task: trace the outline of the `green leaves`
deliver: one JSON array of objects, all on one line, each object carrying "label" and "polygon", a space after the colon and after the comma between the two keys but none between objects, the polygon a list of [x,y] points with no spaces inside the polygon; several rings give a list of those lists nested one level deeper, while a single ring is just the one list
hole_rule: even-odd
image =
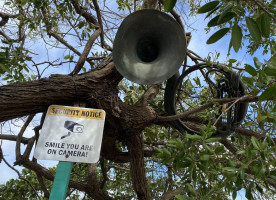
[{"label": "green leaves", "polygon": [[5,65],[1,63],[0,64],[0,69],[3,70],[3,71],[9,73],[7,74],[11,74],[11,72],[9,68]]},{"label": "green leaves", "polygon": [[199,140],[203,139],[203,137],[199,135],[193,134],[195,135],[187,134],[186,133],[186,137],[193,140]]},{"label": "green leaves", "polygon": [[242,31],[240,27],[238,26],[240,25],[235,24],[232,29],[232,35],[231,39],[232,45],[236,53],[237,51],[238,53],[238,49],[239,50],[241,46],[242,36]]},{"label": "green leaves", "polygon": [[205,43],[210,44],[214,43],[223,37],[230,29],[231,28],[224,28],[222,29],[221,29],[213,34],[207,41],[207,42]]},{"label": "green leaves", "polygon": [[276,92],[276,83],[275,83],[269,87],[260,95],[259,100],[260,101],[268,100],[269,99],[274,96],[274,95]]},{"label": "green leaves", "polygon": [[165,0],[164,4],[164,8],[165,12],[168,12],[172,11],[172,10],[174,7],[176,3],[176,0]]},{"label": "green leaves", "polygon": [[269,76],[276,76],[276,69],[271,68],[269,67],[265,67],[264,70],[265,74]]},{"label": "green leaves", "polygon": [[245,67],[246,73],[247,71],[250,75],[255,76],[257,76],[257,71],[254,69],[256,68],[254,68],[250,65],[246,64]]},{"label": "green leaves", "polygon": [[210,11],[216,8],[216,7],[219,3],[219,1],[213,1],[211,2],[210,2],[206,4],[198,9],[198,13],[205,13]]},{"label": "green leaves", "polygon": [[269,14],[263,13],[257,18],[257,23],[261,32],[264,37],[268,38],[270,34],[270,30],[271,18],[267,15]]},{"label": "green leaves", "polygon": [[261,37],[261,33],[258,26],[256,22],[253,18],[247,17],[246,18],[246,23],[251,36],[254,41],[254,42],[259,43],[260,43]]},{"label": "green leaves", "polygon": [[217,26],[222,24],[228,21],[229,21],[237,15],[233,12],[228,12],[224,15],[223,16],[222,18],[221,15],[219,15],[210,20],[207,25],[209,27]]},{"label": "green leaves", "polygon": [[206,143],[210,143],[217,142],[221,140],[221,138],[215,137],[213,138],[209,138],[205,140]]},{"label": "green leaves", "polygon": [[251,141],[253,145],[256,149],[260,149],[260,144],[258,140],[253,136],[252,138],[251,136]]},{"label": "green leaves", "polygon": [[[198,9],[198,13],[204,13],[208,12],[206,18],[216,12],[214,11],[221,13],[214,17],[208,22],[207,26],[212,27],[221,25],[227,22],[230,24],[230,29],[232,29],[232,33],[231,38],[229,45],[229,52],[232,46],[234,51],[238,52],[242,45],[242,40],[243,36],[246,39],[251,38],[255,42],[252,52],[257,50],[261,41],[262,37],[269,38],[272,26],[272,20],[270,16],[266,13],[257,14],[258,17],[256,17],[256,14],[251,17],[246,17],[246,13],[244,9],[239,2],[232,1],[228,1],[221,3],[218,1],[211,1]],[[227,32],[225,27],[212,36],[207,42],[207,44],[213,43],[220,39]],[[243,31],[246,31],[247,28],[250,34],[243,34]],[[267,53],[268,49],[268,45],[266,45],[265,50]],[[246,21],[246,24],[243,22]]]},{"label": "green leaves", "polygon": [[209,160],[210,156],[209,154],[204,154],[200,156],[200,160],[205,161]]},{"label": "green leaves", "polygon": [[229,5],[225,7],[225,8],[219,17],[217,23],[220,23],[222,21],[226,14],[228,14],[231,9],[233,8],[233,4],[229,4]]}]

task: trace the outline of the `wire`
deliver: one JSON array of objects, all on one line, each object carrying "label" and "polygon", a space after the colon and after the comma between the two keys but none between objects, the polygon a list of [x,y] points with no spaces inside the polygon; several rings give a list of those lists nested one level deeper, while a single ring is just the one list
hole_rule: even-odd
[{"label": "wire", "polygon": [[[195,71],[207,68],[206,81],[216,88],[217,92],[217,98],[221,99],[226,96],[231,97],[239,97],[244,95],[244,87],[242,82],[239,77],[239,75],[232,71],[228,72],[223,67],[215,65],[210,66],[206,63],[200,63],[196,65],[191,66],[187,69],[180,75],[177,73],[167,81],[164,98],[164,104],[165,110],[169,115],[173,115],[177,114],[176,109],[176,98],[177,92],[180,88],[181,84],[186,76]],[[247,112],[248,103],[235,103],[227,110],[226,119],[222,119],[222,112],[220,109],[219,115],[216,115],[216,118],[220,118],[216,124],[216,133],[213,134],[213,137],[226,137],[232,134],[241,123],[244,119]],[[186,131],[191,134],[200,134],[199,132],[195,131],[188,127],[180,120],[171,121],[171,125],[179,131],[184,132]],[[210,75],[211,72],[216,72],[220,73],[224,76],[215,83],[211,80]],[[226,120],[226,126],[223,122]]]}]

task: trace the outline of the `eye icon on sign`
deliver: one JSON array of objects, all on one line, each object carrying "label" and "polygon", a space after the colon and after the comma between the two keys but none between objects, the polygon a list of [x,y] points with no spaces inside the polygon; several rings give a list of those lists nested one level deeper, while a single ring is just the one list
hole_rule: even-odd
[{"label": "eye icon on sign", "polygon": [[84,127],[84,126],[75,122],[71,121],[65,121],[64,125],[64,129],[65,127],[68,131],[68,134],[65,135],[60,138],[63,139],[71,135],[71,133],[83,133]]}]

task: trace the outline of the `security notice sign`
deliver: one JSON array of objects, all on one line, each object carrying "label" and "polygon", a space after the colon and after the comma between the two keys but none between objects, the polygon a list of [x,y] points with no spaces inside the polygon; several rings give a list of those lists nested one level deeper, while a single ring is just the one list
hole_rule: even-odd
[{"label": "security notice sign", "polygon": [[38,159],[47,160],[66,161],[88,163],[96,163],[99,159],[104,125],[105,117],[105,112],[104,110],[75,107],[61,106],[54,105],[49,107],[45,119],[39,138],[34,154],[34,157]]}]

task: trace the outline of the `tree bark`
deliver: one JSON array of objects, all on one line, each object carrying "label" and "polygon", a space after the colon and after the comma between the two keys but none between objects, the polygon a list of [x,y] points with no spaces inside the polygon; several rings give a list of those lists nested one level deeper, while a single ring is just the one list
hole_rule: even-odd
[{"label": "tree bark", "polygon": [[102,189],[101,191],[99,180],[98,182],[97,173],[97,164],[90,164],[88,168],[88,182],[87,180],[88,193],[91,197],[97,200],[111,200],[114,198],[112,198],[106,194]]},{"label": "tree bark", "polygon": [[128,136],[127,145],[129,151],[130,161],[130,171],[131,173],[133,186],[139,200],[150,200],[151,198],[149,187],[147,182],[146,175],[144,159],[144,146],[143,139],[141,134],[137,134],[129,137]]},{"label": "tree bark", "polygon": [[78,76],[58,75],[53,75],[50,77],[39,80],[2,86],[0,88],[0,103],[1,101],[0,109],[1,111],[0,122],[28,115],[46,111],[49,105],[55,104],[68,105],[72,105],[72,102],[79,100],[88,101],[94,100],[103,96],[106,95],[117,93],[116,87],[118,83],[122,78],[113,65],[109,65],[108,67],[102,69],[89,72]]}]

